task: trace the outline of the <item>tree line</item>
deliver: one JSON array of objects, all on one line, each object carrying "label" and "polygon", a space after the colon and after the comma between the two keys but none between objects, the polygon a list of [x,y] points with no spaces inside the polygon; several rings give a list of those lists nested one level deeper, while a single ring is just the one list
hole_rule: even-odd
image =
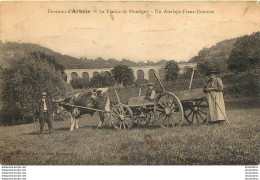
[{"label": "tree line", "polygon": [[201,69],[203,72],[209,68],[212,68],[222,73],[233,72],[239,72],[248,73],[253,72],[251,73],[259,72],[260,60],[260,32],[255,32],[255,33],[237,38],[222,41],[213,46],[209,48],[204,48],[200,51],[199,51],[198,55],[193,57],[189,62],[195,62],[199,63],[198,65],[198,69]]}]

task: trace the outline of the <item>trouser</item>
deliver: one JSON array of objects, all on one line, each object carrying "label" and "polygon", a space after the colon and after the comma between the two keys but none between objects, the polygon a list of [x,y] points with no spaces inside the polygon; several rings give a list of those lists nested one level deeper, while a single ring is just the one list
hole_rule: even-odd
[{"label": "trouser", "polygon": [[42,133],[44,128],[45,122],[47,122],[49,130],[51,131],[52,129],[52,124],[50,116],[48,112],[43,112],[43,117],[42,115],[39,119],[40,123],[40,132]]}]

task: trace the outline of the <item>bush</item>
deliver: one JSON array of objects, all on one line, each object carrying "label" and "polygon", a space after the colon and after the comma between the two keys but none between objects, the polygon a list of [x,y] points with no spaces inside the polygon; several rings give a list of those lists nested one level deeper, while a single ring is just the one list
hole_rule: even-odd
[{"label": "bush", "polygon": [[260,86],[259,82],[260,76],[260,74],[251,73],[243,74],[245,73],[241,73],[237,74],[228,74],[222,75],[221,79],[222,79],[224,86],[224,94],[228,96],[230,98],[255,98],[259,98]]},{"label": "bush", "polygon": [[36,116],[35,116],[38,100],[40,98],[43,91],[47,91],[53,98],[57,98],[66,95],[70,90],[70,88],[64,80],[62,76],[61,71],[55,68],[56,64],[53,64],[48,61],[51,57],[47,56],[43,53],[32,53],[26,55],[22,57],[14,57],[11,62],[10,67],[2,70],[1,79],[1,100],[3,103],[1,123],[4,124],[17,124],[33,122]]}]

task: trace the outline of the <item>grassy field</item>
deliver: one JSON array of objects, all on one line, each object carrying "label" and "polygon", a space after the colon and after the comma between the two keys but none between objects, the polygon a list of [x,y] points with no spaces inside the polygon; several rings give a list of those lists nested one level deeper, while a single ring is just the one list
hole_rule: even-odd
[{"label": "grassy field", "polygon": [[[107,128],[107,120],[104,128],[97,129],[98,118],[97,114],[92,117],[88,115],[82,116],[80,120],[80,129],[69,133],[70,119],[54,122],[55,131],[52,135],[47,133],[47,123],[45,126],[47,134],[39,135],[39,124],[31,124],[7,127],[0,127],[0,154],[1,164],[18,165],[238,165],[259,164],[259,117],[260,111],[258,103],[251,103],[259,101],[238,101],[227,103],[227,115],[232,126],[230,128],[228,124],[218,125],[189,125],[185,123],[180,127],[176,127],[172,129],[162,129],[157,127],[141,128],[136,128],[129,130],[117,130]],[[153,146],[144,139],[148,134],[154,143]]]}]

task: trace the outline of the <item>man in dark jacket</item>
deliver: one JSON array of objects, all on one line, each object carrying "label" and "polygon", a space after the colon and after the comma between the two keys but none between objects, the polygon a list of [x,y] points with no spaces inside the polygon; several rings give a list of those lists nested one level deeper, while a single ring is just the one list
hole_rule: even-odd
[{"label": "man in dark jacket", "polygon": [[39,99],[38,104],[38,111],[40,126],[40,134],[44,133],[43,132],[44,126],[46,121],[48,124],[49,132],[52,133],[53,131],[51,119],[52,111],[52,102],[53,104],[51,97],[47,96],[47,92],[43,92],[42,94],[42,98]]}]

